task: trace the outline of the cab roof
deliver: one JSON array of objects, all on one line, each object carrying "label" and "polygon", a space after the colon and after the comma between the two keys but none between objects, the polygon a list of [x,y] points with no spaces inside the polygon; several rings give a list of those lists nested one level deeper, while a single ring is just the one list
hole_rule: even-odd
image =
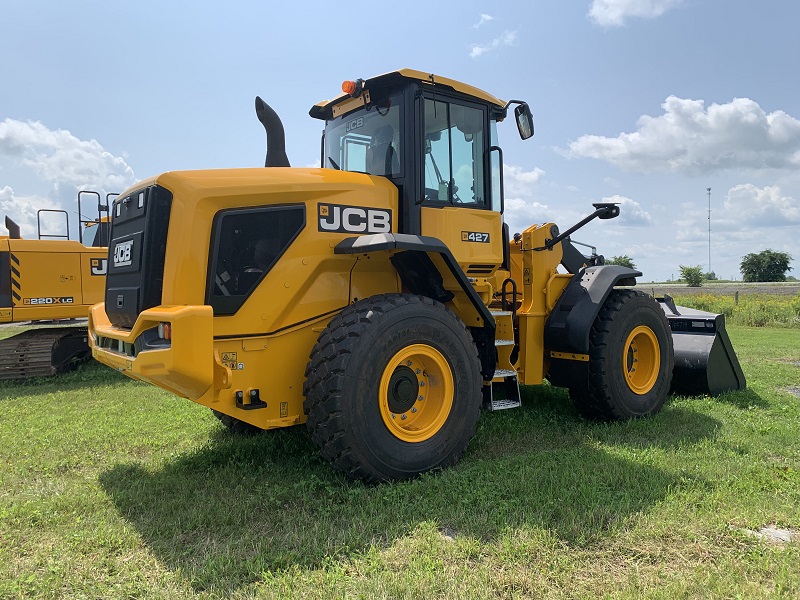
[{"label": "cab roof", "polygon": [[[409,69],[402,69],[386,73],[364,80],[362,90],[367,91],[372,87],[382,87],[399,82],[404,79],[413,81],[433,87],[444,87],[496,106],[501,109],[505,108],[506,103],[498,98],[478,88],[444,77],[430,73]],[[313,106],[309,111],[310,117],[326,120],[334,117],[334,106],[352,99],[350,95],[343,93],[333,99],[320,102]]]}]

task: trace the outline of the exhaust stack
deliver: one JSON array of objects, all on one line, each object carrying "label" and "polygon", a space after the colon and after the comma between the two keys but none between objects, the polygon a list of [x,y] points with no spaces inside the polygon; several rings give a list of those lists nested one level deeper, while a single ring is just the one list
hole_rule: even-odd
[{"label": "exhaust stack", "polygon": [[5,219],[5,225],[9,233],[9,239],[21,239],[20,229],[19,225],[14,222],[10,217],[6,216]]},{"label": "exhaust stack", "polygon": [[267,150],[265,162],[265,167],[289,167],[290,165],[288,158],[285,151],[285,138],[284,129],[281,121],[276,112],[265,102],[261,98],[257,96],[255,100],[255,105],[257,117],[264,127],[267,137]]}]

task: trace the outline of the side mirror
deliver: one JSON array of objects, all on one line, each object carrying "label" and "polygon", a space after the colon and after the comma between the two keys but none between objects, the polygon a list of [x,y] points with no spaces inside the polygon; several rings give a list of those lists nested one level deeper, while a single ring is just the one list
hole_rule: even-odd
[{"label": "side mirror", "polygon": [[533,117],[529,107],[526,103],[520,103],[515,108],[514,113],[518,129],[521,139],[526,140],[534,135]]}]

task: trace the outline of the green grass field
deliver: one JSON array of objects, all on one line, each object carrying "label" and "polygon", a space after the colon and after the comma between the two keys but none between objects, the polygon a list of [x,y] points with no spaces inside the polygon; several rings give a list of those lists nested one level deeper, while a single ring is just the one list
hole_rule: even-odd
[{"label": "green grass field", "polygon": [[0,387],[0,598],[593,598],[800,598],[800,545],[765,542],[744,532],[771,525],[800,532],[800,400],[791,391],[800,391],[800,330],[729,327],[750,388],[718,398],[673,397],[653,419],[617,424],[594,424],[579,418],[563,391],[551,387],[524,388],[524,408],[482,415],[476,436],[457,467],[406,483],[368,487],[345,479],[320,460],[303,426],[244,438],[229,434],[206,409],[93,364],[61,378]]}]

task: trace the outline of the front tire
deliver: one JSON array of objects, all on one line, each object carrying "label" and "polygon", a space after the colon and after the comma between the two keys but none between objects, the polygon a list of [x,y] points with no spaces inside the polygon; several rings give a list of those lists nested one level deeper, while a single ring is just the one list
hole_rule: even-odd
[{"label": "front tire", "polygon": [[481,401],[480,365],[474,343],[464,324],[442,304],[426,297],[404,294],[375,296],[349,306],[332,320],[313,349],[306,371],[304,407],[313,439],[326,459],[337,469],[355,478],[370,482],[408,479],[431,470],[450,466],[458,460],[474,434]]},{"label": "front tire", "polygon": [[669,392],[674,364],[672,338],[666,317],[656,301],[642,292],[631,290],[613,290],[606,300],[592,327],[590,336],[589,373],[587,383],[570,389],[570,394],[581,413],[586,417],[599,420],[622,420],[653,415],[660,411]]}]

